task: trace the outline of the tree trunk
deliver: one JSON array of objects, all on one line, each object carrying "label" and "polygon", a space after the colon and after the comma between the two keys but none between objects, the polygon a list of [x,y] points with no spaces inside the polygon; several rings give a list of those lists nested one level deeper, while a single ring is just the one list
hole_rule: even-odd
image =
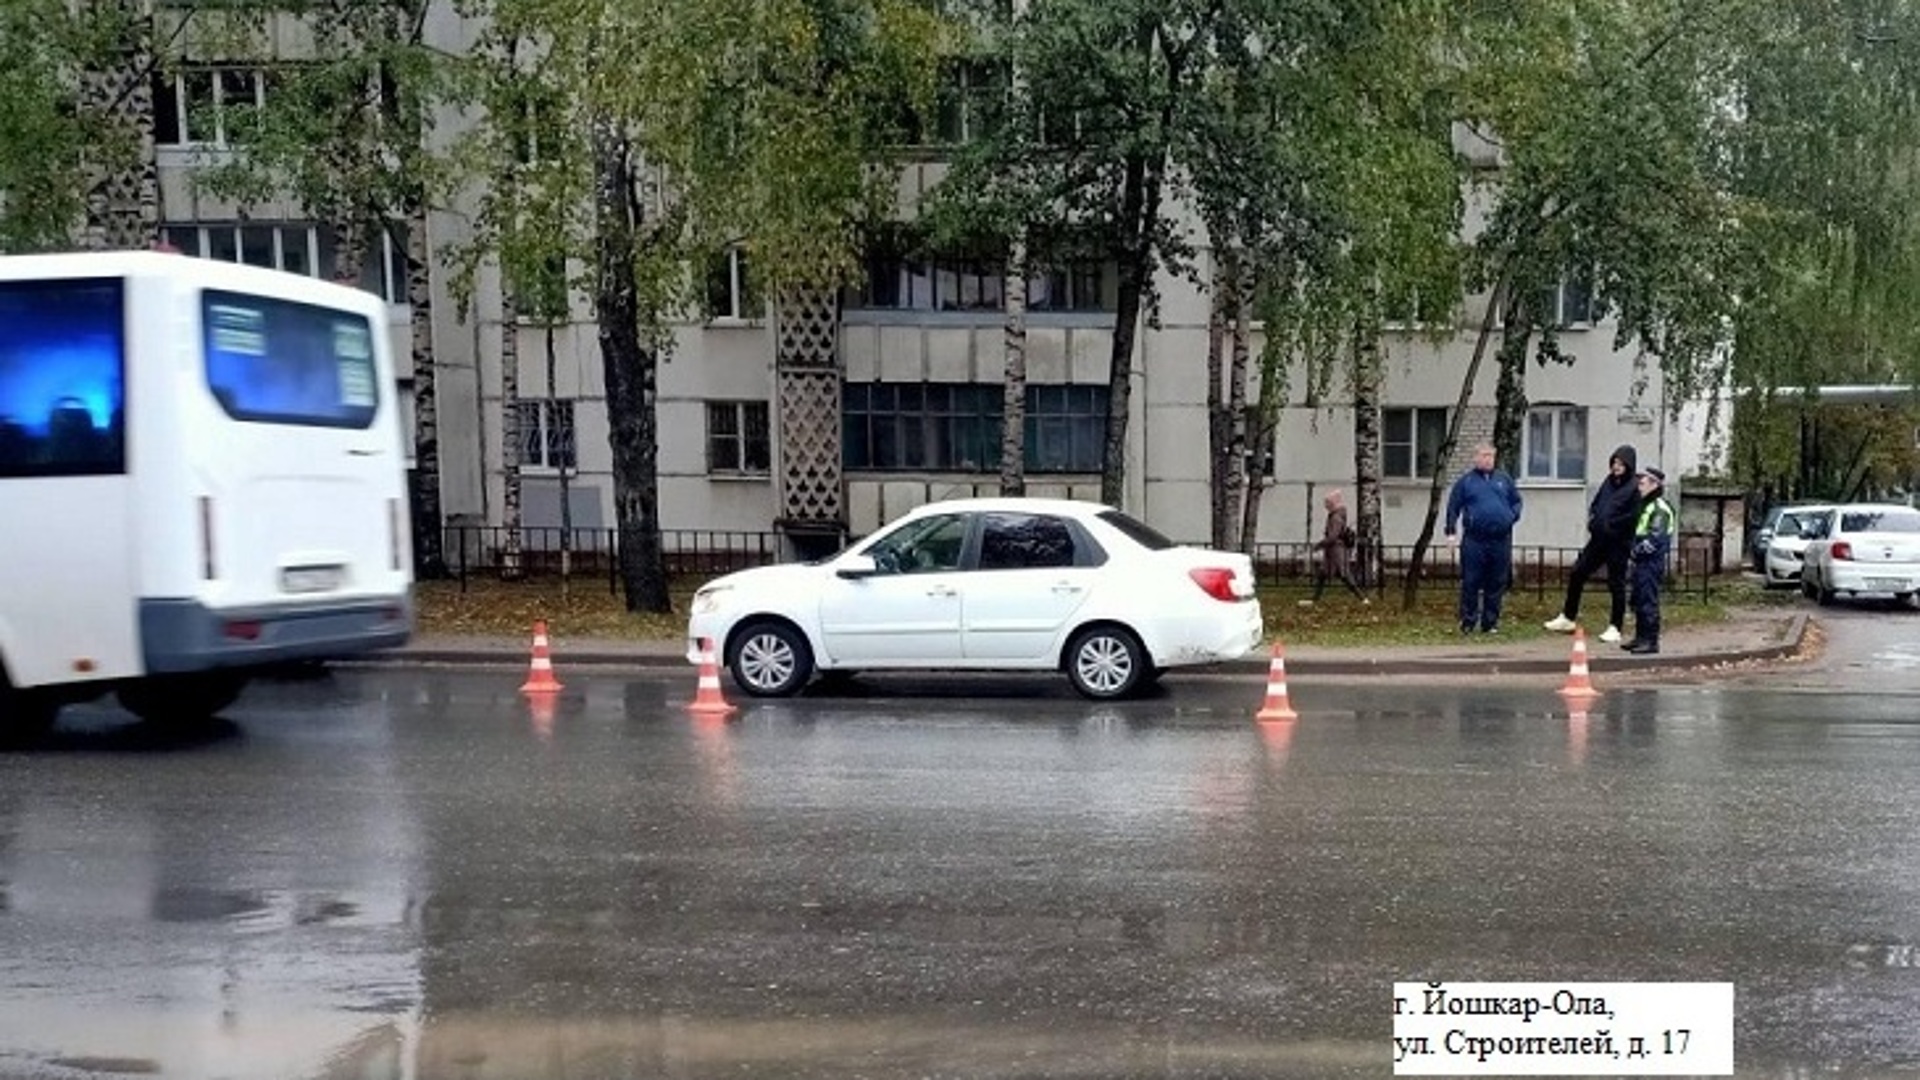
[{"label": "tree trunk", "polygon": [[[557,353],[555,339],[555,324],[550,313],[543,326],[546,402],[548,431],[555,444],[555,465],[558,473],[560,510],[560,567],[562,596],[570,589],[571,555],[573,550],[570,472],[571,468],[558,421],[561,413],[557,391]],[[571,424],[578,422],[575,416],[567,429],[578,432]]]},{"label": "tree trunk", "polygon": [[416,483],[414,493],[415,575],[424,581],[448,577],[443,551],[444,523],[442,513],[438,444],[436,372],[433,338],[431,262],[425,192],[416,184],[407,193],[408,227],[406,250],[407,283],[414,385]]},{"label": "tree trunk", "polygon": [[[1237,549],[1251,557],[1256,553],[1260,513],[1269,474],[1267,456],[1263,451],[1245,456],[1246,485],[1241,517],[1239,524]],[[1272,444],[1280,415],[1285,403],[1282,399],[1281,382],[1278,378],[1264,378],[1252,420],[1244,425],[1254,446],[1263,448]]]},{"label": "tree trunk", "polygon": [[1528,404],[1526,389],[1528,353],[1533,329],[1531,313],[1525,299],[1527,290],[1515,290],[1509,303],[1500,349],[1497,357],[1500,375],[1496,393],[1496,417],[1492,436],[1499,465],[1514,477],[1522,476],[1521,449]]},{"label": "tree trunk", "polygon": [[1472,400],[1473,388],[1490,342],[1495,322],[1508,294],[1507,270],[1503,267],[1498,276],[1487,306],[1471,360],[1464,375],[1456,404],[1450,419],[1447,435],[1437,455],[1429,493],[1429,504],[1409,562],[1403,593],[1403,608],[1410,611],[1416,604],[1425,555],[1432,540],[1449,465],[1466,409]]},{"label": "tree trunk", "polygon": [[333,282],[352,288],[359,288],[365,267],[369,249],[366,226],[355,211],[341,210],[330,223],[336,239],[333,265],[331,272]]},{"label": "tree trunk", "polygon": [[1143,151],[1129,154],[1126,159],[1119,227],[1124,238],[1119,246],[1118,293],[1110,362],[1108,417],[1103,454],[1101,501],[1117,508],[1123,506],[1125,493],[1127,436],[1129,422],[1133,352],[1151,270],[1154,225],[1159,220],[1165,159],[1163,150],[1150,162]]},{"label": "tree trunk", "polygon": [[1251,554],[1258,537],[1259,488],[1264,482],[1264,462],[1252,460],[1263,457],[1268,440],[1260,435],[1271,426],[1267,418],[1278,416],[1278,411],[1265,411],[1270,402],[1267,385],[1263,384],[1261,418],[1251,434],[1248,429],[1246,392],[1250,357],[1250,311],[1252,303],[1252,263],[1246,252],[1236,249],[1230,262],[1232,329],[1228,395],[1229,453],[1226,465],[1226,500],[1228,507],[1241,509],[1239,528],[1230,530],[1230,548]]},{"label": "tree trunk", "polygon": [[634,190],[630,142],[610,118],[598,117],[592,127],[596,229],[596,306],[607,398],[619,561],[627,611],[672,612],[659,524],[656,353],[643,345],[640,332],[639,287],[636,270],[637,230],[642,213]]},{"label": "tree trunk", "polygon": [[1213,248],[1214,261],[1209,293],[1206,406],[1208,422],[1209,447],[1210,544],[1217,549],[1227,549],[1233,509],[1229,506],[1226,495],[1232,424],[1224,399],[1224,357],[1226,330],[1227,296],[1230,275],[1225,264],[1226,241],[1222,237],[1215,240]]},{"label": "tree trunk", "polygon": [[524,442],[520,421],[519,401],[518,308],[515,289],[509,284],[502,289],[501,360],[502,444],[503,490],[502,505],[505,534],[501,568],[502,579],[517,580],[523,575],[522,544],[521,454]]},{"label": "tree trunk", "polygon": [[1356,530],[1358,537],[1356,570],[1362,582],[1373,587],[1384,579],[1384,541],[1381,478],[1382,437],[1381,402],[1384,377],[1379,326],[1370,319],[1354,327],[1353,393]]},{"label": "tree trunk", "polygon": [[1008,261],[1004,300],[1005,325],[1004,338],[1005,366],[999,490],[1002,496],[1015,497],[1025,495],[1025,408],[1027,377],[1026,348],[1027,330],[1026,307],[1027,297],[1028,251],[1025,236],[1015,237]]}]

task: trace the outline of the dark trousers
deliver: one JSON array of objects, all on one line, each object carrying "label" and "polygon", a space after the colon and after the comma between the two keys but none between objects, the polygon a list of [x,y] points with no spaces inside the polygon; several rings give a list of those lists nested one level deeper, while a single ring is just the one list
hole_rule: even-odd
[{"label": "dark trousers", "polygon": [[1337,579],[1344,583],[1355,596],[1364,598],[1365,595],[1353,576],[1350,557],[1328,555],[1322,557],[1316,565],[1313,577],[1314,588],[1312,597],[1316,602],[1322,598],[1325,589],[1330,579]]},{"label": "dark trousers", "polygon": [[1660,594],[1665,568],[1665,558],[1656,556],[1632,561],[1632,602],[1635,618],[1634,639],[1658,644],[1660,632]]},{"label": "dark trousers", "polygon": [[1492,630],[1498,623],[1505,593],[1510,585],[1512,568],[1512,537],[1488,538],[1466,535],[1461,542],[1462,576],[1459,616],[1462,629]]},{"label": "dark trousers", "polygon": [[1623,626],[1627,604],[1627,583],[1630,548],[1626,545],[1595,536],[1590,538],[1578,557],[1571,571],[1566,597],[1561,612],[1570,620],[1577,620],[1582,601],[1584,587],[1593,574],[1604,564],[1607,571],[1607,585],[1610,597],[1609,626],[1617,628]]}]

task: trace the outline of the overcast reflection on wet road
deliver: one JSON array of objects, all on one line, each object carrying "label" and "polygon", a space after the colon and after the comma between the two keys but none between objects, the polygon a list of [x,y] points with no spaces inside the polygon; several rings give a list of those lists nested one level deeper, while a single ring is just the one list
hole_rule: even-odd
[{"label": "overcast reflection on wet road", "polygon": [[1261,687],[1226,679],[1174,679],[1152,700],[1092,706],[1050,680],[883,680],[700,721],[682,711],[692,680],[573,675],[552,709],[530,708],[510,673],[351,672],[257,687],[227,721],[168,740],[103,707],[76,709],[47,748],[0,757],[0,1077],[483,1078],[672,1077],[1250,1077],[1390,1074],[1392,983],[1417,980],[1730,981],[1736,985],[1736,1060],[1741,1076],[1874,1075],[1920,1067],[1920,724],[1912,698],[1704,689],[1610,691],[1581,714],[1539,690],[1296,686],[1294,725],[1254,725]]}]

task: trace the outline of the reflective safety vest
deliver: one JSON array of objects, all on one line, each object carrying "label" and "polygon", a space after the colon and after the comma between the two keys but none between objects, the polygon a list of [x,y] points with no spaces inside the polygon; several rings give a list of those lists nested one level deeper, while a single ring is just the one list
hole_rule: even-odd
[{"label": "reflective safety vest", "polygon": [[1672,507],[1663,496],[1656,496],[1644,503],[1639,516],[1635,534],[1636,538],[1642,538],[1667,535],[1671,532],[1673,513]]}]

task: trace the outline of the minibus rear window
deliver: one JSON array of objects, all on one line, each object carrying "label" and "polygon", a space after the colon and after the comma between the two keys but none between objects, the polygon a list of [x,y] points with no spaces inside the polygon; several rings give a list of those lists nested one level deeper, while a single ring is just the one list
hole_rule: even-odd
[{"label": "minibus rear window", "polygon": [[209,290],[203,292],[202,305],[207,384],[228,415],[243,421],[363,429],[373,424],[381,393],[375,365],[373,329],[367,317],[330,308],[246,294]]}]

